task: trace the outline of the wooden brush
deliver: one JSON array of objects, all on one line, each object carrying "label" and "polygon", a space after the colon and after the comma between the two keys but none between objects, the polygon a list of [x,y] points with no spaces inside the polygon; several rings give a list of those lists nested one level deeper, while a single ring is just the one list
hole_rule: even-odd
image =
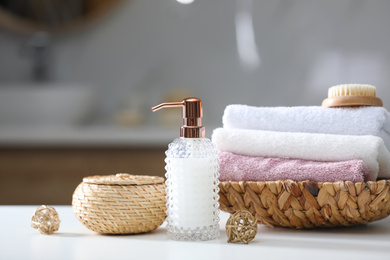
[{"label": "wooden brush", "polygon": [[347,107],[356,106],[383,106],[383,102],[380,98],[376,97],[376,89],[373,85],[359,84],[343,84],[341,85],[337,85],[329,88],[328,93],[328,98],[323,101],[322,104],[323,107],[344,107],[349,106]]}]

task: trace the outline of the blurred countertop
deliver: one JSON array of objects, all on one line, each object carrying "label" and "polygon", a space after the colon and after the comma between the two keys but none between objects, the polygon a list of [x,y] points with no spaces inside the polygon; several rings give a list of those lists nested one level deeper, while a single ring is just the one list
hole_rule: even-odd
[{"label": "blurred countertop", "polygon": [[[13,127],[9,126],[5,127],[0,127],[0,146],[13,147],[38,146],[82,146],[86,147],[95,146],[112,146],[125,147],[129,146],[148,147],[166,147],[175,138],[179,137],[179,128],[175,127],[142,125],[143,126],[122,127],[124,126],[77,126],[55,127]],[[212,132],[215,127],[206,126],[206,137],[210,138]]]}]

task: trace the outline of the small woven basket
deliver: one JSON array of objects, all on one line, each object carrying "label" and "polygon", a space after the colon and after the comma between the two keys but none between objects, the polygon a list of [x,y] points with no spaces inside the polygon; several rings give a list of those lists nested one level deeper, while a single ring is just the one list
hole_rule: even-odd
[{"label": "small woven basket", "polygon": [[82,183],[77,187],[73,195],[72,205],[75,215],[84,226],[93,231],[103,234],[131,234],[148,232],[154,230],[162,224],[166,217],[166,195],[164,178],[160,177],[144,176],[124,174],[116,174],[118,175],[98,176],[93,176],[84,178]]},{"label": "small woven basket", "polygon": [[390,213],[390,180],[382,180],[375,182],[368,182],[354,183],[349,181],[331,182],[317,182],[307,181],[299,182],[288,180],[281,180],[279,181],[261,181],[257,182],[247,181],[236,182],[230,181],[225,181],[220,183],[220,209],[226,212],[233,213],[239,210],[246,210],[253,214],[259,222],[271,227],[278,226],[301,229],[306,228],[326,227],[349,226],[369,223],[387,217]]}]

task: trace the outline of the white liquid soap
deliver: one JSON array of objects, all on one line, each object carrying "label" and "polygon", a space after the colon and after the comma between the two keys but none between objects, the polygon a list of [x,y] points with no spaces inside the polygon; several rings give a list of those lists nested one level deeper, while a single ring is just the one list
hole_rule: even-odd
[{"label": "white liquid soap", "polygon": [[181,128],[180,138],[176,138],[170,145],[166,152],[166,156],[167,211],[167,220],[168,238],[175,240],[210,240],[219,237],[219,196],[218,179],[219,175],[218,170],[218,154],[216,148],[210,139],[204,138],[204,128],[201,124],[202,111],[201,102],[198,98],[186,98],[182,102],[172,103],[163,103],[153,108],[154,111],[164,107],[183,107],[183,112],[184,124]]}]

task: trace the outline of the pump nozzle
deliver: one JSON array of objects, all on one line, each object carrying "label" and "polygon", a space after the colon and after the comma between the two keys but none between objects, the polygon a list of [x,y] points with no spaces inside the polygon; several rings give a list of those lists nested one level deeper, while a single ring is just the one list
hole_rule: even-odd
[{"label": "pump nozzle", "polygon": [[158,110],[162,108],[173,107],[183,107],[182,113],[183,121],[183,125],[180,130],[180,136],[186,138],[204,138],[205,134],[205,128],[202,126],[201,119],[203,115],[202,108],[202,103],[200,99],[196,98],[187,98],[180,102],[174,102],[162,103],[156,106],[152,107],[153,112]]},{"label": "pump nozzle", "polygon": [[184,106],[183,102],[169,102],[167,103],[162,103],[156,106],[152,107],[152,111],[154,112],[160,109],[168,107],[180,107]]}]

